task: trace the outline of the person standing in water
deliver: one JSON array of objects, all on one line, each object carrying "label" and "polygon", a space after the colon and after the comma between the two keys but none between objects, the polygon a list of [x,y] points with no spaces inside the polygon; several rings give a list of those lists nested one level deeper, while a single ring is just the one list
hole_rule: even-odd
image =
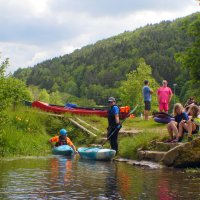
[{"label": "person standing in water", "polygon": [[107,138],[110,142],[111,148],[112,149],[116,151],[116,156],[118,153],[118,135],[119,131],[121,128],[122,127],[120,123],[119,116],[120,109],[119,108],[116,104],[116,101],[114,97],[110,97],[108,100],[109,105],[110,109],[108,111],[108,129]]}]

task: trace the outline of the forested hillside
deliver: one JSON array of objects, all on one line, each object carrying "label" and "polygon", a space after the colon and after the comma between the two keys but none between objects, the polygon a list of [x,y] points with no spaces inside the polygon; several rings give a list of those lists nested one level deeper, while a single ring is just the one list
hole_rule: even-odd
[{"label": "forested hillside", "polygon": [[97,104],[104,104],[108,96],[113,95],[119,97],[117,92],[122,80],[125,80],[127,74],[138,67],[138,61],[141,57],[145,60],[146,64],[151,66],[153,76],[159,84],[163,78],[169,81],[169,85],[172,87],[175,82],[178,83],[177,90],[178,95],[182,94],[181,91],[186,81],[190,80],[187,67],[181,70],[181,64],[176,62],[175,55],[180,52],[185,52],[188,47],[194,42],[194,37],[188,34],[187,27],[199,18],[200,13],[195,13],[195,14],[173,21],[164,21],[158,24],[150,25],[140,28],[132,32],[125,32],[121,34],[98,42],[93,45],[89,45],[73,52],[73,53],[42,62],[36,65],[32,68],[18,69],[14,74],[15,77],[26,81],[27,85],[35,85],[53,92],[58,91],[68,93],[82,98],[93,99],[95,100]]}]

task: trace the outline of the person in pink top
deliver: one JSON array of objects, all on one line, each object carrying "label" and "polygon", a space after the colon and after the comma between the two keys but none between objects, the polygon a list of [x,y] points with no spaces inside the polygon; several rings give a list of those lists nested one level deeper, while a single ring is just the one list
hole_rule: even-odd
[{"label": "person in pink top", "polygon": [[173,94],[171,88],[170,88],[166,85],[168,84],[166,80],[163,80],[162,84],[163,84],[157,91],[157,98],[159,105],[159,111],[161,112],[163,111],[168,113],[169,108],[169,104],[172,98]]}]

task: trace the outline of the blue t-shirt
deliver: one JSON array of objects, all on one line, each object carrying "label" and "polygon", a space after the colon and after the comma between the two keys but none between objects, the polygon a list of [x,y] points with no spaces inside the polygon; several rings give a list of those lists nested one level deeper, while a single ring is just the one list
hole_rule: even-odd
[{"label": "blue t-shirt", "polygon": [[144,101],[151,101],[151,90],[150,89],[146,84],[143,88],[143,93]]},{"label": "blue t-shirt", "polygon": [[183,120],[184,120],[188,121],[189,119],[188,114],[186,112],[182,112],[180,115],[176,115],[175,117],[175,121],[178,123],[179,123]]},{"label": "blue t-shirt", "polygon": [[119,114],[119,107],[115,105],[114,105],[111,110],[111,113],[114,115]]}]

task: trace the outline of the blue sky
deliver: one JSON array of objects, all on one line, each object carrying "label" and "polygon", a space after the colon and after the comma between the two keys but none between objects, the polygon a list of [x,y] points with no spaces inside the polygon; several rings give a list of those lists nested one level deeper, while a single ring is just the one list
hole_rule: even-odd
[{"label": "blue sky", "polygon": [[7,57],[10,59],[10,65],[7,72],[13,72],[19,68],[31,66],[48,59],[70,53],[86,45],[95,43],[99,40],[123,33],[125,31],[132,31],[147,24],[151,24],[158,23],[163,20],[172,20],[189,15],[200,10],[199,4],[197,0],[136,0],[63,0],[0,0],[0,24],[1,28],[0,35],[0,44],[1,60]]}]

